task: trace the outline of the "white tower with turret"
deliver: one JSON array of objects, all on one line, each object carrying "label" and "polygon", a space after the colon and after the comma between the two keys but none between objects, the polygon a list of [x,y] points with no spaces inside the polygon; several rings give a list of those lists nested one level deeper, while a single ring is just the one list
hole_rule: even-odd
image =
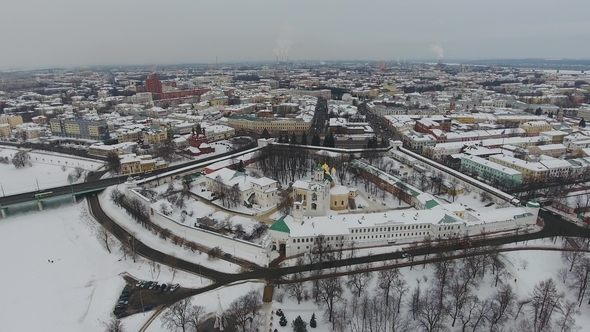
[{"label": "white tower with turret", "polygon": [[293,211],[293,218],[295,223],[302,224],[303,222],[303,206],[302,202],[294,202]]}]

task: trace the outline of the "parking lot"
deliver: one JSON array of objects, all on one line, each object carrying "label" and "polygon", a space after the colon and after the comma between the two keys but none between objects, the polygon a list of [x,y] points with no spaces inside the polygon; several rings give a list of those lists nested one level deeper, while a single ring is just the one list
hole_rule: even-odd
[{"label": "parking lot", "polygon": [[[195,289],[184,288],[180,287],[174,291],[169,290],[165,291],[160,288],[156,289],[154,286],[152,289],[137,286],[138,280],[125,275],[126,285],[121,295],[113,305],[113,314],[120,318],[134,314],[143,312],[143,310],[150,311],[159,306],[172,304],[195,293]],[[123,303],[118,302],[122,299]],[[117,310],[117,305],[120,308]],[[177,283],[171,283],[174,285]]]}]

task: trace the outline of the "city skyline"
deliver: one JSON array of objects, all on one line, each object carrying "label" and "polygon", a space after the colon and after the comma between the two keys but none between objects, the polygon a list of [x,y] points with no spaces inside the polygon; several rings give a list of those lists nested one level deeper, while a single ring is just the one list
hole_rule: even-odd
[{"label": "city skyline", "polygon": [[4,17],[0,38],[3,42],[3,51],[0,55],[0,69],[21,68],[71,67],[97,65],[138,65],[192,63],[283,61],[377,60],[389,61],[421,59],[576,58],[588,58],[590,47],[582,42],[590,37],[590,22],[583,14],[590,6],[587,2],[572,0],[565,6],[553,1],[515,3],[504,0],[488,3],[474,3],[464,0],[443,2],[427,0],[418,3],[331,1],[284,1],[280,3],[261,1],[243,3],[178,1],[164,4],[153,0],[143,1],[77,3],[69,0],[55,0],[51,4],[38,0],[25,3],[9,0],[2,6],[5,12],[15,14]]}]

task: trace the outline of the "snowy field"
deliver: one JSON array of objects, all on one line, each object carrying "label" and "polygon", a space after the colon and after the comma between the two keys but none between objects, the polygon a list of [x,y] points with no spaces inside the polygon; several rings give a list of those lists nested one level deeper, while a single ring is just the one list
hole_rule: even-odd
[{"label": "snowy field", "polygon": [[[3,313],[0,323],[0,331],[42,331],[46,330],[59,331],[105,331],[103,323],[110,320],[113,307],[125,284],[122,274],[128,273],[135,278],[163,282],[172,282],[172,272],[166,267],[161,267],[159,276],[152,275],[147,262],[141,260],[134,264],[131,259],[122,260],[115,243],[111,249],[113,253],[109,254],[99,243],[95,235],[99,223],[90,219],[87,214],[86,201],[73,205],[67,205],[57,209],[20,215],[14,215],[0,221],[0,241],[6,250],[0,251],[0,259],[3,263],[4,273],[0,274],[0,282],[5,285],[11,285],[3,290],[0,309]],[[178,270],[173,279],[183,287],[199,288],[206,285],[210,282],[203,278],[203,285],[198,277]],[[34,319],[25,319],[30,315],[34,315]]]},{"label": "snowy field", "polygon": [[[538,282],[552,277],[559,291],[565,293],[566,299],[575,300],[574,294],[561,280],[558,274],[558,270],[565,266],[560,252],[552,251],[531,251],[524,250],[502,253],[499,258],[504,264],[508,273],[503,277],[504,282],[510,285],[520,301],[529,296]],[[284,312],[289,324],[285,328],[278,325],[279,317],[274,315],[272,321],[272,330],[276,329],[281,332],[292,332],[291,323],[299,314],[308,324],[313,312],[316,316],[318,325],[314,330],[308,327],[308,331],[323,332],[332,331],[330,324],[324,318],[325,304],[315,304],[312,300],[304,301],[299,304],[285,292],[285,285],[279,289],[275,288],[274,301],[268,311],[262,310],[261,314],[265,315],[280,309]],[[262,284],[241,284],[216,290],[193,297],[192,304],[205,306],[208,313],[215,312],[218,293],[221,300],[222,307],[225,311],[231,302],[251,289],[262,290]],[[423,290],[433,283],[435,276],[434,265],[418,265],[411,268],[399,269],[410,290],[406,294],[407,300],[412,290],[420,284]],[[494,287],[494,280],[492,275],[488,272],[473,292],[481,300],[490,297],[498,288]],[[583,304],[581,308],[581,315],[576,316],[576,324],[582,331],[586,331],[585,327],[590,326],[590,308]],[[341,304],[345,301],[351,302],[356,295],[344,285],[348,277],[342,277],[344,291],[342,299],[338,300],[337,305]],[[555,243],[548,239],[542,239],[526,242],[526,246],[559,246],[561,239]],[[377,272],[373,272],[372,277],[366,288],[369,292],[369,297],[374,297],[377,284]],[[152,332],[164,332],[159,317],[150,326],[147,331]],[[503,330],[510,331],[522,331],[512,325],[514,320],[509,318]],[[457,327],[450,329],[450,323],[447,319],[445,326],[449,327],[451,332],[460,331]],[[306,284],[306,290],[311,291],[311,282]],[[558,313],[552,321],[557,321]],[[125,324],[131,328],[133,324]],[[524,314],[530,313],[524,309]]]},{"label": "snowy field", "polygon": [[[68,185],[67,176],[78,166],[87,171],[95,170],[104,164],[100,162],[86,159],[78,159],[63,155],[53,154],[48,154],[37,152],[30,152],[32,167],[27,166],[17,170],[12,163],[8,164],[0,164],[0,181],[5,195],[12,195],[27,192]],[[10,160],[17,150],[3,147],[0,150],[0,157],[8,157]],[[84,181],[82,177],[79,181]]]},{"label": "snowy field", "polygon": [[[138,239],[146,245],[154,249],[177,257],[181,259],[223,272],[232,273],[236,273],[240,271],[240,266],[220,259],[209,259],[207,254],[199,252],[194,253],[191,251],[180,247],[170,242],[163,239],[142,227],[139,226],[135,221],[131,219],[123,209],[115,205],[110,199],[110,193],[115,187],[108,187],[108,188],[99,195],[100,204],[105,213],[122,227],[131,232],[135,232]],[[218,245],[215,243],[206,243],[198,239],[195,241],[211,248]],[[232,252],[233,248],[221,248],[226,252]],[[248,256],[246,259],[257,262],[256,258]],[[237,256],[244,258],[242,253],[237,253]],[[121,186],[120,191],[125,190]],[[192,240],[188,236],[187,240]]]},{"label": "snowy field", "polygon": [[[565,299],[575,301],[576,299],[575,292],[569,289],[562,281],[557,271],[565,266],[560,252],[554,251],[542,251],[522,250],[502,253],[499,258],[504,264],[508,273],[503,279],[512,287],[519,300],[530,296],[536,284],[549,278],[553,278],[559,291],[565,293]],[[272,307],[274,311],[281,309],[285,314],[289,324],[284,328],[275,323],[272,329],[276,328],[281,332],[292,331],[290,322],[300,315],[308,324],[312,314],[316,314],[318,325],[317,329],[310,329],[308,325],[308,331],[325,332],[332,331],[331,327],[323,318],[325,304],[318,305],[310,301],[305,301],[298,305],[295,299],[290,299],[286,293],[281,304],[278,300],[275,292],[275,300]],[[420,283],[424,290],[434,279],[434,265],[418,265],[411,268],[403,268],[399,270],[408,284],[410,291]],[[496,290],[493,277],[488,273],[474,292],[478,298],[483,299],[491,296]],[[582,305],[581,310],[581,315],[576,316],[576,326],[581,327],[580,331],[587,331],[590,324],[590,306]],[[549,239],[542,239],[526,242],[526,246],[561,246],[561,239],[555,243]],[[373,276],[367,288],[370,289],[370,296],[374,296],[377,283],[377,272],[372,272]],[[343,298],[350,302],[355,295],[344,286],[345,290]],[[513,320],[509,319],[505,326],[507,331],[522,331],[518,328],[511,329]],[[559,314],[555,314],[553,321],[557,321]],[[278,317],[274,316],[274,322],[278,323]],[[342,276],[342,282],[346,282],[347,278]],[[311,286],[309,282],[306,289],[311,290]],[[449,331],[461,331],[456,328]],[[448,320],[446,326],[451,327]]]},{"label": "snowy field", "polygon": [[[205,312],[208,314],[215,313],[219,302],[220,302],[223,310],[227,310],[231,302],[252,290],[259,291],[262,297],[262,291],[264,287],[264,283],[258,282],[246,282],[244,283],[238,283],[232,286],[226,286],[192,297],[192,301],[191,304],[205,307]],[[146,330],[146,332],[168,332],[169,330],[161,326],[161,321],[160,317],[166,312],[162,312],[150,325]],[[133,328],[132,324],[127,324],[126,319],[122,319],[124,324],[129,327],[129,331],[137,331],[140,326]]]}]

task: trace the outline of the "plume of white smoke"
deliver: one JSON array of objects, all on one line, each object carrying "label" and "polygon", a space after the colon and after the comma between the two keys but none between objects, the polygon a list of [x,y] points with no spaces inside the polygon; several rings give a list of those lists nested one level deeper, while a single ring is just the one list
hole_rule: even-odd
[{"label": "plume of white smoke", "polygon": [[442,60],[444,56],[444,51],[443,47],[439,44],[431,44],[430,47],[430,51],[436,55],[438,59],[438,60]]},{"label": "plume of white smoke", "polygon": [[293,44],[292,40],[288,39],[284,39],[282,38],[276,40],[276,45],[274,49],[274,52],[276,56],[288,56],[289,54],[290,49]]},{"label": "plume of white smoke", "polygon": [[294,32],[290,25],[286,24],[280,29],[279,35],[275,42],[275,46],[273,50],[277,57],[281,56],[283,58],[288,57],[291,48],[293,44],[293,36]]}]

